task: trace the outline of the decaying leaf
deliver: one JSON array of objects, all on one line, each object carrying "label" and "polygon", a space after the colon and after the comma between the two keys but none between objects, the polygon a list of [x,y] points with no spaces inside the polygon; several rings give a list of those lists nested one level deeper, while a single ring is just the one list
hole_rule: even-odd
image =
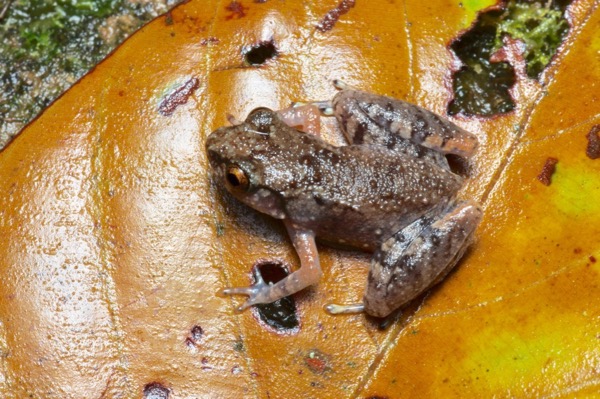
[{"label": "decaying leaf", "polygon": [[[0,154],[0,276],[0,398],[258,397],[262,398],[473,397],[582,397],[600,390],[600,307],[597,302],[600,211],[600,163],[586,156],[587,134],[600,120],[597,84],[600,79],[599,3],[591,0],[575,1],[567,11],[572,27],[557,54],[537,82],[519,71],[510,92],[516,106],[512,112],[489,118],[453,117],[453,121],[478,135],[481,145],[463,195],[482,201],[486,210],[475,243],[456,271],[384,330],[364,315],[331,317],[321,307],[330,301],[349,303],[361,298],[370,255],[321,247],[323,281],[294,297],[298,327],[282,332],[266,324],[256,310],[235,314],[236,299],[217,297],[219,288],[249,284],[253,266],[270,261],[285,267],[298,263],[281,225],[233,201],[210,181],[204,146],[205,135],[227,123],[228,113],[241,120],[254,107],[283,108],[292,101],[329,99],[336,92],[330,82],[336,77],[365,90],[405,99],[444,115],[451,97],[451,75],[459,67],[448,46],[492,2],[355,2],[308,2],[190,1],[145,27],[50,107]],[[538,182],[540,167],[550,156],[559,159],[549,187]],[[324,120],[325,138],[342,143],[332,120]],[[343,9],[329,31],[317,27],[334,9]],[[517,45],[505,50],[505,60],[519,60]]]}]

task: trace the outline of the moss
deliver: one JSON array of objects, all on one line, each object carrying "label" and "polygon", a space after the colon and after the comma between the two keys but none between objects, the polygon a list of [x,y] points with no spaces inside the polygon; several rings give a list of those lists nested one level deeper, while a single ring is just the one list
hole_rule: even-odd
[{"label": "moss", "polygon": [[521,40],[525,45],[524,57],[527,63],[527,72],[529,77],[537,78],[550,61],[570,27],[560,9],[553,9],[537,3],[511,3],[505,12],[506,16],[499,24],[496,33],[495,48],[499,49],[502,45],[502,37],[508,35],[513,38]]},{"label": "moss", "polygon": [[[7,3],[0,17],[0,35],[3,39],[0,45],[0,63],[4,68],[0,69],[0,83],[3,89],[0,93],[0,148],[32,118],[85,73],[101,60],[119,43],[142,24],[167,9],[163,1],[141,3],[124,0],[14,0]],[[167,1],[171,6],[176,1]]]},{"label": "moss", "polygon": [[510,112],[516,107],[509,92],[516,80],[514,68],[508,62],[491,62],[490,58],[502,45],[502,38],[506,35],[522,40],[526,47],[524,57],[527,63],[527,73],[532,78],[537,78],[547,65],[568,31],[569,26],[564,16],[564,11],[571,1],[539,1],[526,2],[513,0],[505,3],[503,9],[494,9],[481,13],[473,26],[450,45],[452,49],[464,65],[453,77],[454,98],[449,105],[448,113],[452,115],[456,114],[488,116]]}]

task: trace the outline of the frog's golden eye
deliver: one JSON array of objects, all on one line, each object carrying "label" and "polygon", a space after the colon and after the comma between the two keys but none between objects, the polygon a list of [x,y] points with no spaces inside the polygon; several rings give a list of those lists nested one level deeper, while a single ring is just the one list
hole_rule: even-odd
[{"label": "frog's golden eye", "polygon": [[235,165],[231,165],[227,167],[225,177],[227,182],[229,186],[235,189],[246,191],[249,189],[250,183],[249,179],[245,171],[240,168],[239,166]]}]

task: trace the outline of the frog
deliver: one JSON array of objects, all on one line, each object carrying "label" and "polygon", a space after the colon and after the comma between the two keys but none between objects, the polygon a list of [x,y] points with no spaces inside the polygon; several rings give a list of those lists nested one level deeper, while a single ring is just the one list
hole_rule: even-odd
[{"label": "frog", "polygon": [[[364,312],[369,315],[383,318],[404,307],[443,280],[456,265],[474,240],[474,233],[482,217],[482,209],[476,200],[459,198],[458,194],[467,177],[453,171],[448,161],[449,154],[464,160],[471,158],[478,146],[478,137],[425,108],[398,99],[353,88],[340,81],[336,81],[337,92],[330,101],[318,101],[299,105],[310,111],[290,114],[261,107],[250,112],[244,121],[232,120],[234,125],[217,128],[207,138],[205,144],[213,181],[224,186],[233,197],[260,212],[282,221],[300,261],[300,267],[276,283],[266,283],[258,271],[251,286],[224,288],[220,295],[245,295],[248,299],[236,310],[241,311],[253,305],[273,302],[317,283],[322,275],[316,241],[371,252],[372,256],[362,302],[344,305],[328,304],[325,309],[332,314]],[[303,120],[314,120],[315,109],[323,116],[333,116],[347,141],[347,145],[334,145],[322,138],[318,132],[303,128]]]}]

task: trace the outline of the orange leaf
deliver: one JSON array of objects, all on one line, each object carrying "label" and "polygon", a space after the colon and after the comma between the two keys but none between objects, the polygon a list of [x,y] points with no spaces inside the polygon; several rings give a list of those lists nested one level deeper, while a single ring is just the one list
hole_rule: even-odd
[{"label": "orange leaf", "polygon": [[[569,15],[574,27],[539,83],[521,76],[512,92],[517,107],[512,113],[488,119],[454,117],[453,121],[478,135],[481,145],[473,175],[462,194],[482,201],[486,210],[475,244],[455,273],[384,331],[364,315],[331,317],[321,309],[328,302],[354,302],[361,297],[370,255],[320,247],[324,274],[321,283],[295,296],[299,327],[282,333],[264,323],[255,309],[237,315],[233,310],[240,298],[221,298],[214,294],[225,286],[248,285],[253,263],[267,259],[292,267],[298,262],[281,226],[222,195],[211,183],[204,147],[205,135],[227,123],[227,113],[241,119],[256,106],[283,108],[292,101],[329,99],[336,92],[330,81],[336,77],[355,87],[408,100],[443,115],[450,98],[449,84],[455,61],[446,46],[491,2],[372,2],[333,1],[310,3],[233,1],[229,3],[192,0],[143,28],[49,108],[0,154],[0,232],[5,242],[0,248],[0,397],[88,398],[103,397],[248,397],[275,398],[583,396],[598,392],[600,308],[597,302],[600,211],[600,161],[586,157],[587,135],[600,121],[596,82],[600,80],[597,1],[583,0],[573,3]],[[548,157],[558,160],[547,187],[537,179]],[[324,120],[326,138],[342,143],[332,120]]]}]

